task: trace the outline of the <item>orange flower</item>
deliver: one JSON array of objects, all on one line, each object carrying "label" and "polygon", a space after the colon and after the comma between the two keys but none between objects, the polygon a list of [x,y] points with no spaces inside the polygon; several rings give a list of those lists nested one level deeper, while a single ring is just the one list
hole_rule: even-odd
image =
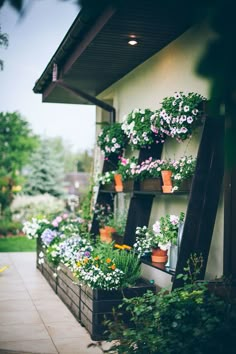
[{"label": "orange flower", "polygon": [[86,264],[89,260],[87,257],[85,258],[84,258],[83,262]]},{"label": "orange flower", "polygon": [[111,259],[109,258],[107,258],[106,261],[106,263],[109,263],[107,264],[111,263]]},{"label": "orange flower", "polygon": [[94,259],[94,260],[98,260],[99,258],[99,256],[96,256]]},{"label": "orange flower", "polygon": [[113,270],[117,269],[116,268],[115,264],[113,264],[110,268]]}]

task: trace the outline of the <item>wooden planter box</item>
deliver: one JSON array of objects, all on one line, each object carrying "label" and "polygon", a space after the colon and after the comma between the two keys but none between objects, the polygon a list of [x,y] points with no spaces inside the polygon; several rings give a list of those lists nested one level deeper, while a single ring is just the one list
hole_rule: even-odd
[{"label": "wooden planter box", "polygon": [[140,181],[140,189],[141,191],[150,192],[162,191],[162,183],[161,178],[149,178],[142,181]]},{"label": "wooden planter box", "polygon": [[136,286],[131,287],[123,289],[123,292],[119,290],[108,291],[104,290],[96,289],[92,289],[87,286],[81,286],[81,322],[86,328],[90,334],[93,340],[103,340],[107,338],[107,335],[103,335],[106,328],[104,324],[104,319],[113,319],[113,309],[117,310],[119,305],[121,304],[124,296],[130,298],[138,296],[142,296],[147,290],[156,291],[155,285],[151,284],[143,279],[140,279]]},{"label": "wooden planter box", "polygon": [[187,178],[189,179],[185,179],[181,184],[178,190],[180,192],[189,192],[191,188],[192,182],[192,178]]},{"label": "wooden planter box", "polygon": [[[108,338],[104,333],[105,327],[103,322],[105,318],[112,320],[113,316],[112,312],[114,308],[117,310],[119,305],[122,303],[123,295],[128,298],[139,296],[142,296],[147,290],[156,291],[155,285],[151,284],[146,280],[140,279],[136,286],[129,288],[123,289],[123,291],[118,290],[114,291],[108,291],[97,289],[93,289],[87,286],[80,286],[73,283],[73,275],[69,269],[62,264],[60,264],[60,269],[59,271],[44,259],[44,263],[40,266],[37,261],[38,268],[56,293],[69,309],[78,321],[87,329],[91,336],[92,340],[102,340]],[[39,246],[37,249],[37,256],[42,249]],[[54,274],[58,274],[55,278]]]},{"label": "wooden planter box", "polygon": [[113,182],[109,183],[108,183],[100,186],[101,190],[115,192],[115,183]]},{"label": "wooden planter box", "polygon": [[131,180],[127,180],[123,182],[123,191],[126,192],[133,192],[134,188],[134,181],[130,179]]},{"label": "wooden planter box", "polygon": [[116,244],[123,245],[124,241],[124,237],[120,235],[116,232],[112,232],[112,242],[113,240]]}]

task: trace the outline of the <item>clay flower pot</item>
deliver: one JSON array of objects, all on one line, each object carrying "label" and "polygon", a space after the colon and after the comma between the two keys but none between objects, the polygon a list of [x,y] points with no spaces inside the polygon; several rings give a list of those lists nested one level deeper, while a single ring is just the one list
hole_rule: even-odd
[{"label": "clay flower pot", "polygon": [[163,264],[167,263],[168,257],[167,252],[169,251],[167,250],[163,250],[158,247],[152,249],[152,253],[151,258],[152,258],[152,262],[159,263],[165,263]]},{"label": "clay flower pot", "polygon": [[161,172],[163,183],[162,189],[163,193],[171,193],[172,191],[172,187],[173,187],[171,178],[172,174],[172,171],[168,170],[165,170],[161,171]]},{"label": "clay flower pot", "polygon": [[123,190],[122,175],[120,174],[115,174],[114,176],[115,184],[115,188],[116,192],[122,192]]},{"label": "clay flower pot", "polygon": [[113,242],[112,241],[111,231],[106,229],[105,227],[100,229],[99,230],[100,234],[100,238],[101,242],[109,243]]}]

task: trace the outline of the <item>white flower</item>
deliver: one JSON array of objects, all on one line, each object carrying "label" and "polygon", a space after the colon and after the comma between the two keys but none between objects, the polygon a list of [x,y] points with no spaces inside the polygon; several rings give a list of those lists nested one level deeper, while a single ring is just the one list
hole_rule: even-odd
[{"label": "white flower", "polygon": [[184,112],[188,112],[190,110],[189,106],[185,105],[187,106],[184,106]]},{"label": "white flower", "polygon": [[112,138],[112,143],[116,143],[117,139],[116,138]]},{"label": "white flower", "polygon": [[188,117],[187,118],[187,123],[191,124],[193,122],[193,118],[190,116]]}]

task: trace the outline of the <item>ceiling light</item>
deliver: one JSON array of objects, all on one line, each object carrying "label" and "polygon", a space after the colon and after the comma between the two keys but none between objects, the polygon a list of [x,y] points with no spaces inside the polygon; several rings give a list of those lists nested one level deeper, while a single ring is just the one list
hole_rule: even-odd
[{"label": "ceiling light", "polygon": [[139,43],[135,40],[129,40],[128,43],[129,44],[133,46],[138,44]]}]

